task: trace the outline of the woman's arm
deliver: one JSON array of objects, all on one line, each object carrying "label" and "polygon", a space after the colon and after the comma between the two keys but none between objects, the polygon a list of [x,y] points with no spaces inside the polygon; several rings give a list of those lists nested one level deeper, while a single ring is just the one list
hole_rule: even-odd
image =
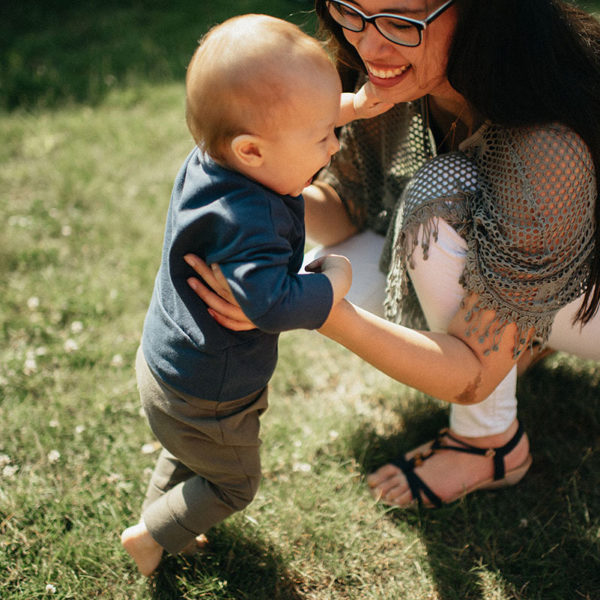
[{"label": "woman's arm", "polygon": [[339,243],[357,232],[357,228],[352,224],[347,211],[338,195],[332,187],[322,182],[317,181],[303,190],[303,195],[305,202],[305,220],[307,237],[316,244],[327,246]]},{"label": "woman's arm", "polygon": [[[451,323],[447,333],[417,331],[386,321],[343,300],[335,306],[319,332],[344,346],[380,370],[398,381],[444,401],[465,404],[474,404],[486,398],[507,374],[514,363],[513,350],[516,327],[513,323],[506,327],[498,343],[498,350],[485,355],[486,345],[478,343],[476,335],[466,336],[465,331],[466,314],[478,299],[474,294],[457,313]],[[186,260],[211,288],[219,291],[219,296],[197,279],[191,278],[187,281],[201,299],[208,303],[210,314],[222,325],[237,331],[250,329],[254,327],[237,306],[218,267],[212,270],[196,257],[187,255]],[[480,311],[480,330],[485,330],[495,317],[495,311]],[[493,326],[489,335],[495,335]]]},{"label": "woman's arm", "polygon": [[[498,343],[498,350],[485,355],[484,351],[487,346],[479,343],[476,335],[466,336],[465,329],[467,311],[476,303],[477,297],[473,295],[457,313],[449,326],[448,333],[436,333],[413,330],[387,321],[357,307],[346,301],[342,301],[332,310],[328,319],[319,331],[342,345],[394,379],[444,401],[463,404],[474,404],[486,398],[507,374],[514,364],[513,351],[516,327],[513,323],[506,327]],[[495,311],[480,311],[480,330],[484,330],[494,319]],[[494,334],[493,325],[489,335]]]}]

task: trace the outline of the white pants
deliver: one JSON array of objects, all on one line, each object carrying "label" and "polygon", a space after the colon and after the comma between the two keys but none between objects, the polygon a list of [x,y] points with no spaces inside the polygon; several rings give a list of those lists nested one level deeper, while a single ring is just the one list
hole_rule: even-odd
[{"label": "white pants", "polygon": [[[464,295],[464,290],[458,282],[464,268],[466,249],[465,241],[444,221],[440,219],[438,241],[430,240],[429,257],[424,261],[422,252],[416,251],[413,256],[415,268],[409,270],[412,281],[429,326],[432,331],[445,332]],[[353,283],[347,298],[352,302],[382,317],[386,277],[377,269],[384,238],[368,231],[356,235],[336,246],[314,249],[307,253],[305,263],[325,253],[335,253],[347,256],[353,265]],[[450,411],[450,425],[455,432],[463,436],[478,437],[505,432],[517,416],[516,382],[516,367],[515,365],[490,396],[480,403],[467,406],[452,404]],[[600,361],[600,312],[584,327],[571,325],[573,318],[582,300],[576,300],[559,311],[554,322],[548,344],[554,349],[576,355],[582,358]]]}]

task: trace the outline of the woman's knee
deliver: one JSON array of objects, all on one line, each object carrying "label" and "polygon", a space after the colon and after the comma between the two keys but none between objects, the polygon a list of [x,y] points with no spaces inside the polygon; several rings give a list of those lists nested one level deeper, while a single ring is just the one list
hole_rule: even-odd
[{"label": "woman's knee", "polygon": [[[446,221],[439,219],[437,226],[438,233],[437,240],[429,240],[429,247],[427,259],[417,248],[414,253],[408,272],[429,327],[432,331],[445,332],[451,320],[459,308],[466,292],[460,283],[460,278],[464,270],[466,250],[466,245],[463,239]],[[418,235],[424,235],[422,227]]]}]

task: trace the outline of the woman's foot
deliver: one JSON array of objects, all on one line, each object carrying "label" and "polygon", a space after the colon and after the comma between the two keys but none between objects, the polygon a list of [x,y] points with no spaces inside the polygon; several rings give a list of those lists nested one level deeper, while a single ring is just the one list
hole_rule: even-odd
[{"label": "woman's foot", "polygon": [[152,538],[143,521],[135,525],[124,530],[121,536],[121,543],[134,560],[140,572],[145,576],[149,576],[158,566],[162,557],[163,548]]},{"label": "woman's foot", "polygon": [[[450,502],[476,489],[486,482],[492,482],[494,473],[493,459],[489,456],[483,456],[449,450],[440,449],[413,469],[414,473],[440,498],[443,503]],[[392,464],[387,464],[368,476],[367,481],[375,498],[393,506],[406,507],[415,502],[405,475],[400,468]],[[460,436],[450,431],[455,438],[477,448],[497,448],[503,446],[513,438],[518,428],[517,420],[502,434],[477,438]],[[524,474],[530,463],[529,442],[525,433],[515,447],[506,456],[504,460],[506,473],[521,468]],[[406,454],[408,460],[419,453],[424,456],[429,454],[431,441]],[[454,446],[460,445],[446,436],[442,436],[443,445]],[[429,505],[426,498],[422,499]],[[517,483],[510,481],[506,483]]]}]

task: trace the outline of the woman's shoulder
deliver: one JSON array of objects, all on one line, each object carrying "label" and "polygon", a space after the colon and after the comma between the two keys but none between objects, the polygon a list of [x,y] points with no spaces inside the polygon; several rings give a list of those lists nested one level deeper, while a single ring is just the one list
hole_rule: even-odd
[{"label": "woman's shoulder", "polygon": [[[572,242],[579,236],[588,237],[593,228],[593,214],[597,193],[596,180],[592,155],[584,140],[571,128],[561,123],[546,124],[514,127],[509,127],[490,124],[484,133],[481,142],[472,155],[476,166],[482,193],[478,197],[479,204],[497,221],[511,224],[510,228],[502,227],[507,237],[527,239],[530,246],[537,244],[545,249],[548,236],[556,236]],[[522,230],[527,230],[527,236],[522,235]]]},{"label": "woman's shoulder", "polygon": [[482,128],[479,138],[479,145],[483,151],[489,154],[502,153],[511,153],[515,157],[535,165],[539,165],[543,162],[548,161],[554,162],[563,160],[576,161],[593,170],[593,161],[591,153],[583,138],[574,130],[565,124],[558,122],[551,123],[522,126],[505,126],[488,123]]}]

